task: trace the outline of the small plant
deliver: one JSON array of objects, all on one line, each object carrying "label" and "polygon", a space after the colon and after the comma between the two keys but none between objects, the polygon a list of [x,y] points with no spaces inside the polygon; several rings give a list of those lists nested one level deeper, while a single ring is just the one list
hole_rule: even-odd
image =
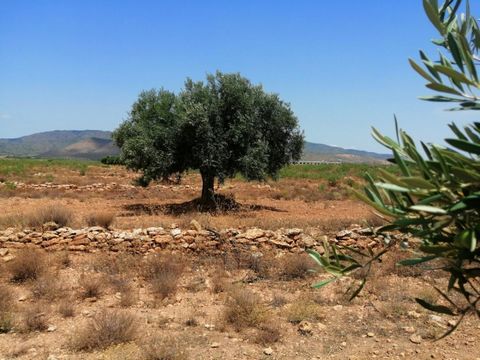
[{"label": "small plant", "polygon": [[187,353],[185,350],[184,345],[181,344],[176,340],[172,338],[163,338],[160,336],[156,336],[151,338],[142,346],[143,350],[143,358],[146,360],[186,360],[189,358]]},{"label": "small plant", "polygon": [[67,268],[71,266],[71,259],[68,250],[63,250],[65,251],[58,252],[56,255],[56,260],[60,267],[61,268]]},{"label": "small plant", "polygon": [[57,309],[59,314],[64,318],[74,317],[75,313],[74,306],[72,299],[66,299],[62,300],[58,305]]},{"label": "small plant", "polygon": [[185,325],[189,327],[195,327],[199,325],[197,320],[195,318],[191,317],[189,318],[185,321]]},{"label": "small plant", "polygon": [[277,327],[272,324],[268,324],[270,325],[263,325],[256,331],[254,341],[259,344],[264,346],[272,344],[278,342],[281,338],[281,333],[278,327]]},{"label": "small plant", "polygon": [[76,331],[70,342],[70,346],[73,350],[80,351],[88,351],[105,349],[111,346],[133,341],[137,335],[138,329],[138,325],[136,317],[129,313],[117,311],[102,311],[93,318],[92,320]]},{"label": "small plant", "polygon": [[88,298],[95,298],[99,297],[102,293],[105,287],[105,281],[104,277],[99,275],[93,274],[88,274],[88,275],[84,273],[80,276],[79,283],[81,289],[80,292],[81,297],[85,299]]},{"label": "small plant", "polygon": [[138,272],[140,265],[141,260],[137,256],[123,253],[119,253],[114,255],[107,253],[103,253],[99,254],[95,254],[92,259],[89,263],[91,269],[96,272],[100,272],[109,275],[126,275],[132,273]]},{"label": "small plant", "polygon": [[167,297],[172,295],[176,292],[179,279],[183,271],[183,266],[180,261],[170,256],[154,256],[147,257],[144,269],[144,276],[150,283],[152,287],[152,290],[156,298],[162,300]]},{"label": "small plant", "polygon": [[131,281],[124,277],[116,276],[112,276],[110,280],[111,284],[116,292],[120,294],[120,305],[123,307],[129,307],[133,305],[137,302],[138,298],[137,294],[135,291],[134,287],[131,282]]},{"label": "small plant", "polygon": [[85,176],[87,172],[88,168],[88,165],[84,163],[80,163],[79,165],[78,163],[78,167],[79,175],[81,176]]},{"label": "small plant", "polygon": [[265,324],[269,317],[269,311],[261,302],[259,297],[245,288],[238,287],[233,289],[229,292],[229,296],[226,302],[223,314],[223,318],[226,323],[231,325],[238,331],[246,327],[259,327],[264,324]]},{"label": "small plant", "polygon": [[35,299],[42,299],[53,300],[61,296],[63,292],[62,282],[59,282],[58,274],[45,274],[40,277],[35,282],[32,287],[32,293]]},{"label": "small plant", "polygon": [[211,291],[216,294],[221,293],[227,290],[228,286],[227,278],[227,274],[223,268],[218,268],[214,273],[211,279]]},{"label": "small plant", "polygon": [[0,285],[0,333],[7,333],[11,331],[13,327],[13,323],[11,311],[13,306],[13,298],[12,294],[11,289],[4,285]]},{"label": "small plant", "polygon": [[248,253],[244,261],[244,266],[254,272],[257,278],[262,279],[266,279],[270,277],[270,271],[272,267],[273,261],[266,256],[260,253]]},{"label": "small plant", "polygon": [[308,255],[303,255],[299,256],[298,254],[287,254],[282,258],[281,265],[281,278],[286,279],[284,280],[301,279],[306,278],[307,276],[316,265]]},{"label": "small plant", "polygon": [[286,298],[283,295],[279,294],[274,294],[273,298],[270,304],[272,307],[277,308],[283,307],[287,302]]},{"label": "small plant", "polygon": [[88,226],[99,226],[107,229],[108,228],[112,225],[115,219],[115,214],[111,212],[105,211],[101,212],[93,213],[86,217],[86,222]]},{"label": "small plant", "polygon": [[17,187],[17,186],[14,182],[6,181],[4,184],[5,188],[8,190],[12,191],[16,189]]},{"label": "small plant", "polygon": [[22,283],[29,280],[35,280],[46,271],[46,259],[45,255],[41,252],[37,250],[29,249],[23,249],[18,251],[18,252],[13,260],[7,264],[7,269],[9,272],[11,281],[14,282]]},{"label": "small plant", "polygon": [[40,331],[44,331],[48,328],[45,309],[42,305],[37,304],[32,306],[31,306],[24,312],[23,317],[23,330],[27,332]]},{"label": "small plant", "polygon": [[329,187],[336,187],[339,183],[340,178],[339,175],[335,174],[334,174],[327,176],[327,180],[326,178]]},{"label": "small plant", "polygon": [[73,212],[69,209],[59,204],[42,207],[38,209],[34,212],[27,216],[27,222],[28,226],[37,228],[49,222],[55,222],[59,227],[67,226],[71,224],[73,219]]},{"label": "small plant", "polygon": [[312,300],[307,298],[299,298],[288,307],[286,313],[287,320],[292,323],[299,323],[304,320],[311,321],[316,321],[320,320],[323,316],[320,306]]},{"label": "small plant", "polygon": [[122,161],[121,161],[119,156],[106,156],[100,160],[102,164],[109,165],[123,165]]}]

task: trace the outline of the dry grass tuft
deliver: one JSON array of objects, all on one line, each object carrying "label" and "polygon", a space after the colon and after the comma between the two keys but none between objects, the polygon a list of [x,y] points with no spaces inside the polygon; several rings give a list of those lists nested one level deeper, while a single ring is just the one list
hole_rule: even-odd
[{"label": "dry grass tuft", "polygon": [[67,268],[71,266],[72,262],[68,251],[66,250],[59,252],[55,255],[55,259],[60,268]]},{"label": "dry grass tuft", "polygon": [[257,252],[252,254],[248,252],[248,254],[243,261],[243,266],[253,271],[258,279],[269,279],[273,263],[272,259],[266,255]]},{"label": "dry grass tuft", "polygon": [[28,350],[31,348],[28,344],[24,343],[21,344],[13,345],[9,350],[7,354],[7,358],[9,359],[12,358],[16,358],[21,357],[27,354],[28,354]]},{"label": "dry grass tuft", "polygon": [[280,271],[281,275],[281,278],[286,280],[299,279],[303,279],[309,275],[309,270],[313,269],[315,268],[315,264],[309,256],[305,254],[287,254],[282,258]]},{"label": "dry grass tuft", "polygon": [[224,269],[222,268],[217,268],[214,273],[211,279],[211,288],[212,292],[216,294],[221,293],[226,291],[228,287],[227,275]]},{"label": "dry grass tuft", "polygon": [[1,217],[0,218],[0,229],[4,229],[12,227],[15,228],[20,228],[24,227],[25,223],[25,218],[23,214],[15,214],[13,215],[8,215]]},{"label": "dry grass tuft", "polygon": [[63,299],[58,305],[57,310],[60,315],[64,318],[74,317],[75,313],[74,306],[72,299]]},{"label": "dry grass tuft", "polygon": [[7,269],[9,272],[11,281],[15,282],[22,283],[29,280],[35,280],[41,276],[46,270],[47,265],[46,256],[41,252],[37,250],[29,249],[23,249],[18,252],[13,260],[7,264]]},{"label": "dry grass tuft", "polygon": [[272,324],[268,324],[270,325],[265,325],[260,327],[256,332],[254,341],[259,344],[264,346],[269,345],[275,343],[279,341],[281,337],[281,333],[278,327],[277,327]]},{"label": "dry grass tuft", "polygon": [[167,297],[175,294],[181,274],[183,273],[184,267],[181,259],[177,259],[172,256],[164,255],[163,256],[156,255],[147,257],[145,263],[144,272],[144,276],[151,284],[153,293],[157,299],[162,300]]},{"label": "dry grass tuft", "polygon": [[143,344],[143,356],[145,360],[185,360],[189,358],[187,353],[185,350],[185,346],[174,339],[170,338],[163,338],[160,336],[156,336],[150,338],[147,343]]},{"label": "dry grass tuft", "polygon": [[246,327],[259,327],[267,321],[269,317],[269,311],[261,302],[259,297],[255,294],[244,288],[238,287],[230,290],[229,296],[225,304],[223,315],[224,322],[233,326],[238,331]]},{"label": "dry grass tuft", "polygon": [[33,212],[27,216],[26,221],[27,225],[36,228],[40,227],[44,224],[49,222],[53,222],[62,227],[71,225],[74,217],[73,212],[69,209],[61,205],[58,204],[54,205],[49,205],[38,209]]},{"label": "dry grass tuft", "polygon": [[120,305],[123,307],[129,307],[134,305],[138,300],[138,294],[135,290],[134,286],[130,280],[125,277],[117,276],[113,276],[110,278],[110,282],[115,292],[120,294]]},{"label": "dry grass tuft", "polygon": [[311,299],[302,297],[298,299],[287,308],[286,315],[288,321],[292,323],[299,323],[304,320],[311,321],[318,321],[323,318],[323,314],[321,311],[321,307]]},{"label": "dry grass tuft", "polygon": [[94,298],[100,297],[102,293],[106,286],[104,276],[99,275],[95,274],[85,274],[85,273],[80,276],[79,282],[80,288],[81,286],[80,296],[85,299],[88,298]]},{"label": "dry grass tuft", "polygon": [[185,322],[185,326],[191,327],[195,327],[199,325],[198,321],[193,317],[188,318]]},{"label": "dry grass tuft", "polygon": [[46,315],[46,311],[45,307],[39,304],[36,304],[27,308],[23,314],[23,318],[22,329],[26,332],[40,331],[44,331],[48,328]]},{"label": "dry grass tuft", "polygon": [[89,263],[90,268],[97,272],[101,272],[110,275],[116,275],[123,274],[121,275],[133,274],[138,271],[140,261],[139,257],[134,255],[122,253],[114,254],[103,253],[94,255]]},{"label": "dry grass tuft", "polygon": [[89,214],[85,219],[88,226],[92,227],[93,226],[99,226],[104,228],[107,229],[112,225],[115,219],[115,214],[111,212],[107,211],[102,211],[104,212],[98,212]]},{"label": "dry grass tuft", "polygon": [[136,317],[129,313],[116,311],[102,311],[94,317],[91,321],[81,328],[76,331],[70,342],[70,346],[73,350],[80,351],[90,351],[100,349],[105,349],[111,346],[133,341],[137,334],[138,326]]},{"label": "dry grass tuft", "polygon": [[206,280],[204,277],[200,276],[193,278],[185,287],[189,292],[193,292],[193,293],[201,291],[206,289]]},{"label": "dry grass tuft", "polygon": [[0,285],[0,333],[7,333],[12,330],[13,326],[12,316],[11,312],[13,305],[13,299],[12,290],[8,286],[4,285]]},{"label": "dry grass tuft", "polygon": [[58,274],[46,274],[39,277],[32,287],[32,294],[35,299],[42,299],[53,300],[61,296],[63,292],[63,288],[62,283],[58,281]]},{"label": "dry grass tuft", "polygon": [[270,304],[272,307],[276,308],[283,307],[287,302],[286,298],[282,295],[277,293],[276,295],[275,293]]}]

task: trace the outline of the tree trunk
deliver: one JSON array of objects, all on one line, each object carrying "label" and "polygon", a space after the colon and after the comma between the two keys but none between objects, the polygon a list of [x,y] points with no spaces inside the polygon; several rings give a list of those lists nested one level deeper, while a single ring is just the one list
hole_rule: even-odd
[{"label": "tree trunk", "polygon": [[207,172],[203,171],[201,171],[202,183],[202,191],[201,200],[202,204],[207,205],[212,205],[215,203],[214,198],[214,184],[215,176]]}]

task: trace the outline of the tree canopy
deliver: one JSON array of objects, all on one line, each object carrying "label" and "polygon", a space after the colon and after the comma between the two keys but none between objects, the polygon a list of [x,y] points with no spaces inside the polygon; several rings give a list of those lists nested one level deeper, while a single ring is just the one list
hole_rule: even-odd
[{"label": "tree canopy", "polygon": [[154,180],[167,177],[174,174],[180,175],[190,169],[200,170],[203,184],[201,200],[203,204],[215,204],[214,187],[215,178],[222,182],[238,173],[250,180],[263,180],[269,177],[275,178],[282,167],[292,161],[300,158],[303,148],[303,134],[299,128],[298,122],[289,105],[280,99],[278,95],[265,92],[261,85],[254,85],[238,73],[228,74],[218,72],[214,75],[208,75],[205,82],[187,79],[183,90],[177,95],[164,89],[144,91],[133,105],[129,116],[114,133],[114,140],[121,149],[121,160],[128,168],[142,172],[141,182],[145,185]]}]

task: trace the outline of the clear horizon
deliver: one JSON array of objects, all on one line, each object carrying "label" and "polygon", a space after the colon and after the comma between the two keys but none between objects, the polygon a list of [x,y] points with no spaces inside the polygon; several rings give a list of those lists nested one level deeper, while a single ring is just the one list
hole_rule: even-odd
[{"label": "clear horizon", "polygon": [[261,3],[234,1],[226,3],[218,1],[193,2],[117,1],[114,6],[89,0],[78,2],[40,1],[11,2],[0,5],[0,138],[11,138],[52,130],[114,130],[125,117],[141,90],[161,87],[179,92],[186,77],[202,81],[206,74],[220,70],[224,72],[239,72],[255,83],[262,83],[267,91],[278,93],[282,99],[290,103],[305,132],[307,141],[367,151],[386,152],[370,137],[370,127],[375,126],[388,135],[394,133],[393,114],[397,115],[401,126],[419,140],[438,142],[450,134],[446,123],[453,121],[461,124],[473,118],[472,114],[444,112],[445,105],[419,101],[417,97],[431,93],[424,86],[424,81],[408,66],[408,57],[417,58],[419,48],[435,56],[429,40],[437,35],[425,18],[421,0],[402,2],[367,1],[363,2],[352,1],[321,3],[314,0],[294,2],[268,0]]}]

